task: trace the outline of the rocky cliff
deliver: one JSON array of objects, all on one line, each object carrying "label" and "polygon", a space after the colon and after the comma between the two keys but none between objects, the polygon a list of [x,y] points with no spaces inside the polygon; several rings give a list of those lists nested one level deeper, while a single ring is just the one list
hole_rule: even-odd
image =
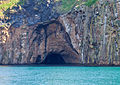
[{"label": "rocky cliff", "polygon": [[[41,64],[39,63],[48,64],[64,64],[69,63],[101,65],[120,65],[120,8],[120,4],[119,0],[99,0],[96,5],[95,3],[94,5],[89,7],[84,5],[81,5],[79,9],[74,9],[68,13],[61,15],[54,9],[54,5],[44,0],[44,3],[32,2],[32,0],[29,0],[29,2],[26,2],[24,6],[22,6],[22,10],[20,7],[13,7],[12,9],[8,10],[7,11],[6,17],[10,17],[4,22],[2,22],[2,25],[0,29],[0,64],[30,64],[34,63]],[[10,10],[14,10],[13,9],[18,11],[14,13],[13,12],[12,14]]]}]

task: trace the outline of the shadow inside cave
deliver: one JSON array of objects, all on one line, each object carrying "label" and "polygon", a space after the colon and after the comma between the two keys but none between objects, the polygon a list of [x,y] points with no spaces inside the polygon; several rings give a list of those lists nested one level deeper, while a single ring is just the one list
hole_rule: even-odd
[{"label": "shadow inside cave", "polygon": [[46,57],[44,61],[43,60],[42,64],[55,64],[53,65],[61,64],[65,64],[65,62],[62,55],[55,53],[49,53]]}]

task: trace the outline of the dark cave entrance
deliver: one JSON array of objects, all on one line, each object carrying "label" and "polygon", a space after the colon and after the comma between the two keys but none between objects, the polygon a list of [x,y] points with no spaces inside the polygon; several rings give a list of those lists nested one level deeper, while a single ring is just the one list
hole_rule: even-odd
[{"label": "dark cave entrance", "polygon": [[65,62],[62,56],[62,55],[55,53],[49,53],[46,57],[44,61],[43,60],[42,64],[65,64]]}]

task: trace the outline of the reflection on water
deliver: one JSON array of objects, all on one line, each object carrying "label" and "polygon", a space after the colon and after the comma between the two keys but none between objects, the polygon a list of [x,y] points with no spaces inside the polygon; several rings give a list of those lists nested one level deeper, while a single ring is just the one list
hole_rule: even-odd
[{"label": "reflection on water", "polygon": [[60,66],[61,67],[52,67],[48,66],[50,67],[0,67],[0,85],[120,85],[120,67],[66,67],[68,66],[64,67]]}]

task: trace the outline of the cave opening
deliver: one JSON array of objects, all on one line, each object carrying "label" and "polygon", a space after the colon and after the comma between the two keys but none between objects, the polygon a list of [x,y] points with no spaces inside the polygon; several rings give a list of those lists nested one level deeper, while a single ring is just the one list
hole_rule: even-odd
[{"label": "cave opening", "polygon": [[44,61],[43,60],[42,64],[55,64],[53,65],[61,64],[65,64],[65,62],[62,55],[55,53],[49,53],[46,57]]}]

